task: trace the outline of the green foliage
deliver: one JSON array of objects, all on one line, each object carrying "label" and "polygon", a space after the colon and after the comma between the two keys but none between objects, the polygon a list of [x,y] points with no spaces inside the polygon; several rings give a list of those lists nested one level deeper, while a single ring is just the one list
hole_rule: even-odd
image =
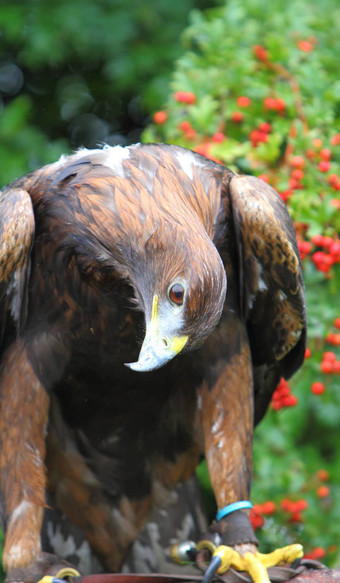
[{"label": "green foliage", "polygon": [[22,95],[11,101],[6,107],[6,112],[0,118],[0,146],[1,172],[1,182],[5,185],[16,177],[26,173],[30,169],[35,168],[59,158],[62,153],[67,149],[68,145],[66,140],[57,140],[53,142],[49,142],[46,135],[34,125],[30,123],[30,119],[32,112],[32,104],[30,99],[27,95]]},{"label": "green foliage", "polygon": [[253,513],[254,526],[264,525],[257,531],[263,550],[294,541],[302,542],[310,556],[323,559],[331,565],[339,564],[340,456],[338,445],[338,430],[340,423],[340,311],[339,300],[340,278],[340,133],[340,87],[338,77],[338,65],[340,58],[340,9],[337,1],[275,0],[265,6],[260,0],[228,0],[224,6],[204,14],[196,11],[183,37],[185,50],[176,67],[171,84],[172,91],[160,116],[154,115],[155,123],[144,132],[144,141],[162,141],[183,145],[229,166],[235,171],[257,175],[276,188],[287,204],[296,226],[305,277],[309,326],[308,354],[303,367],[292,381],[280,383],[267,416],[256,430],[254,450],[254,474],[252,498],[257,505]]},{"label": "green foliage", "polygon": [[0,115],[1,185],[25,172],[55,159],[63,151],[82,146],[94,147],[101,143],[127,143],[138,139],[148,111],[167,95],[170,66],[180,53],[178,38],[187,22],[188,13],[195,6],[200,8],[212,3],[208,0],[185,0],[175,3],[170,0],[146,1],[132,0],[128,3],[123,0],[78,0],[50,3],[43,0],[18,0],[0,4]]}]

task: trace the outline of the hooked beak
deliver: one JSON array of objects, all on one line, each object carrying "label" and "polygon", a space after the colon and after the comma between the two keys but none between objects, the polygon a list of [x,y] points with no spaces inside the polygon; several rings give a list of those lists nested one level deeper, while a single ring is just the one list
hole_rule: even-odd
[{"label": "hooked beak", "polygon": [[185,346],[189,338],[188,336],[179,336],[172,334],[167,326],[163,326],[159,316],[158,301],[158,297],[156,294],[153,298],[151,320],[147,325],[146,334],[139,355],[138,361],[133,363],[125,363],[126,366],[134,371],[147,372],[155,370],[161,367],[177,355]]}]

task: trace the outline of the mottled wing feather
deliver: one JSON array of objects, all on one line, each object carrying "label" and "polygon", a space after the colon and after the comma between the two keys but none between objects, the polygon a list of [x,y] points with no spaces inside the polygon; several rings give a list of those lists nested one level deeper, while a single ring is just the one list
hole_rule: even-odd
[{"label": "mottled wing feather", "polygon": [[276,192],[268,185],[259,179],[248,176],[234,176],[230,183],[230,192],[236,240],[238,249],[241,313],[247,323],[255,374],[259,373],[262,385],[268,379],[267,394],[263,401],[266,406],[280,375],[289,378],[299,367],[303,360],[305,344],[306,314],[302,274],[294,227],[285,205]]},{"label": "mottled wing feather", "polygon": [[6,329],[7,324],[13,324],[18,331],[26,317],[27,289],[30,265],[30,254],[34,233],[34,215],[30,196],[24,189],[14,188],[0,192],[0,346]]}]

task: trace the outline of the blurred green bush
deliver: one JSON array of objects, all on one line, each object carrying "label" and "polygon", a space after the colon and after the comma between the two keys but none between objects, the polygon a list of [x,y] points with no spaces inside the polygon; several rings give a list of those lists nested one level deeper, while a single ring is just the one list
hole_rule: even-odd
[{"label": "blurred green bush", "polygon": [[168,76],[174,59],[180,55],[181,49],[178,38],[187,23],[188,14],[193,7],[202,8],[218,4],[218,0],[182,0],[176,3],[169,0],[131,0],[127,2],[123,0],[62,0],[52,3],[41,0],[17,0],[0,3],[0,152],[1,158],[0,185],[4,184],[32,169],[54,160],[63,152],[82,146],[94,147],[103,142],[125,144],[138,140],[148,112],[164,100],[168,89]]},{"label": "blurred green bush", "polygon": [[[257,175],[275,187],[287,204],[296,226],[305,276],[309,322],[309,342],[304,366],[289,384],[282,380],[274,396],[270,410],[255,434],[252,500],[256,504],[252,516],[263,551],[295,541],[303,542],[308,556],[324,559],[330,565],[340,565],[340,457],[339,438],[340,416],[340,205],[340,88],[339,73],[340,51],[340,7],[337,1],[274,0],[266,5],[260,0],[228,0],[224,6],[204,14],[197,10],[183,36],[185,50],[174,71],[170,94],[163,108],[154,113],[154,123],[144,133],[144,141],[162,141],[183,145],[225,164],[239,172]],[[207,481],[205,470],[201,467],[200,474]]]}]

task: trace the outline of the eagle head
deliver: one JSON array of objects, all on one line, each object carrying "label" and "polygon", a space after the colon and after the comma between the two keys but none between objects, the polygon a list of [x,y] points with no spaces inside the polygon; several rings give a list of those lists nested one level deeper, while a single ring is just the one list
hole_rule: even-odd
[{"label": "eagle head", "polygon": [[202,344],[219,322],[223,309],[227,284],[225,270],[219,253],[203,227],[198,224],[194,225],[189,223],[187,230],[169,223],[155,229],[145,246],[143,256],[133,263],[138,266],[132,278],[137,299],[143,309],[145,317],[146,332],[137,362],[125,364],[132,370],[145,372],[155,370],[161,367],[183,350],[191,350]]}]

